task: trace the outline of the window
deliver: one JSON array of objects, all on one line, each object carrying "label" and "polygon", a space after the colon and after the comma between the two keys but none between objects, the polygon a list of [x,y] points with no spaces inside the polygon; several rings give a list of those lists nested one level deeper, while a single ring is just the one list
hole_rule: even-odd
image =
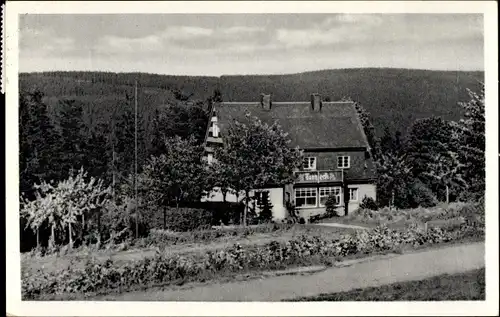
[{"label": "window", "polygon": [[213,162],[213,154],[209,153],[207,155],[207,163],[210,164]]},{"label": "window", "polygon": [[349,188],[349,200],[352,201],[357,201],[358,199],[358,189],[356,188]]},{"label": "window", "polygon": [[217,138],[219,135],[219,129],[217,125],[217,122],[213,122],[212,127],[212,133],[213,137]]},{"label": "window", "polygon": [[337,162],[338,168],[349,168],[350,166],[350,156],[340,156],[338,157],[337,158]]},{"label": "window", "polygon": [[295,206],[298,207],[316,207],[317,203],[317,189],[315,188],[296,188],[295,191]]},{"label": "window", "polygon": [[304,162],[303,168],[306,170],[315,170],[316,168],[316,157],[305,157]]},{"label": "window", "polygon": [[335,197],[336,203],[338,205],[340,205],[341,199],[341,191],[340,187],[325,187],[319,189],[320,202],[320,206],[325,206],[325,204],[329,196],[332,195]]}]

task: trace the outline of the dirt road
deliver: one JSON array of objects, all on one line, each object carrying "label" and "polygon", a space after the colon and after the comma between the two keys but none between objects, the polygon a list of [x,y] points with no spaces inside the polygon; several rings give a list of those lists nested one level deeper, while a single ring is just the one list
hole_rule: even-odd
[{"label": "dirt road", "polygon": [[396,282],[424,279],[436,275],[458,273],[481,268],[485,266],[484,252],[484,243],[474,243],[470,244],[454,246],[400,255],[390,258],[376,260],[354,264],[351,266],[339,268],[331,268],[319,273],[308,275],[281,276],[249,281],[215,284],[183,290],[152,290],[111,295],[94,299],[97,300],[144,301],[277,301],[299,297],[318,295],[322,293],[330,293],[346,291],[357,288],[373,287]]}]

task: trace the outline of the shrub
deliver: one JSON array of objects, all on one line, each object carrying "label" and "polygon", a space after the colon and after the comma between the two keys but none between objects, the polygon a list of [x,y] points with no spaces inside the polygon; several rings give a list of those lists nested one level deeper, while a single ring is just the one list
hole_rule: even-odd
[{"label": "shrub", "polygon": [[170,208],[166,214],[166,220],[167,228],[173,231],[191,231],[203,227],[210,227],[212,223],[212,213],[204,209],[184,208]]},{"label": "shrub", "polygon": [[298,211],[294,203],[289,201],[287,201],[286,203],[287,215],[287,219],[286,217],[287,223],[295,223],[299,222]]},{"label": "shrub", "polygon": [[264,222],[269,222],[273,219],[272,210],[273,206],[270,200],[269,191],[263,191],[260,198],[258,202],[258,205],[260,209],[259,216],[258,214],[259,221]]},{"label": "shrub", "polygon": [[326,211],[326,212],[329,217],[337,216],[336,212],[337,206],[338,208],[337,200],[335,195],[329,195],[325,203]]},{"label": "shrub", "polygon": [[410,189],[410,195],[412,203],[411,207],[432,207],[437,205],[438,201],[431,189],[427,187],[424,183],[417,179],[416,181],[411,184]]},{"label": "shrub", "polygon": [[143,244],[147,246],[155,245],[156,246],[165,246],[184,243],[210,243],[215,239],[227,237],[241,237],[254,234],[276,232],[283,231],[287,231],[293,228],[294,224],[286,224],[271,223],[267,224],[263,224],[254,226],[242,227],[233,227],[204,230],[198,230],[187,232],[176,232],[169,230],[161,230],[155,229],[151,230],[150,235],[144,240]]},{"label": "shrub", "polygon": [[[341,257],[359,254],[368,254],[380,252],[395,252],[403,246],[418,247],[423,245],[446,242],[472,236],[484,236],[483,232],[478,230],[479,226],[467,225],[451,230],[432,228],[425,230],[415,225],[403,230],[393,230],[383,226],[372,230],[360,231],[333,239],[328,237],[303,236],[284,242],[273,241],[263,246],[245,246],[237,245],[213,252],[208,252],[201,256],[193,255],[182,256],[172,255],[168,252],[158,251],[154,256],[131,262],[116,263],[111,260],[100,262],[91,259],[83,269],[71,265],[64,271],[46,273],[42,271],[30,272],[22,272],[22,299],[36,299],[45,294],[75,294],[93,292],[109,292],[113,290],[125,291],[140,286],[145,287],[155,284],[170,284],[179,282],[202,280],[222,274],[267,269],[276,269],[294,265],[315,264],[331,261],[331,257]],[[278,225],[268,225],[269,230]]]},{"label": "shrub", "polygon": [[200,203],[190,204],[190,207],[195,208],[199,208],[204,209],[208,211],[212,214],[212,225],[220,225],[222,222],[224,225],[235,224],[240,224],[240,216],[243,212],[244,204],[235,202],[198,202]]},{"label": "shrub", "polygon": [[361,203],[359,207],[362,209],[377,210],[378,210],[378,206],[374,199],[372,197],[364,196]]}]

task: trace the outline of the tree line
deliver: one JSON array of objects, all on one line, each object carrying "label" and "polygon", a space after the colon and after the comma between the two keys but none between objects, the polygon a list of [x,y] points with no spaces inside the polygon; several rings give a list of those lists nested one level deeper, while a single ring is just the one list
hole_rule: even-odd
[{"label": "tree line", "polygon": [[457,121],[447,120],[440,117],[430,117],[417,120],[412,124],[406,137],[402,136],[401,132],[391,133],[389,129],[385,129],[383,134],[380,138],[375,135],[373,126],[370,121],[370,115],[360,104],[356,105],[363,127],[371,148],[371,153],[377,169],[377,203],[381,206],[393,206],[399,208],[409,208],[419,206],[433,206],[439,201],[447,202],[461,200],[477,200],[483,197],[485,189],[485,117],[484,84],[479,92],[467,90],[470,100],[458,103],[463,109],[464,116]]}]

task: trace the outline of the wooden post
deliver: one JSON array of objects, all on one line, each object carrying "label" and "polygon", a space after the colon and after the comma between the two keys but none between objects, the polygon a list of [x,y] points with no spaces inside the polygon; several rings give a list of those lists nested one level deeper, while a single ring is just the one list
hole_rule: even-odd
[{"label": "wooden post", "polygon": [[247,227],[247,217],[249,205],[249,192],[247,189],[245,192],[245,198],[246,202],[244,210],[243,219],[243,226]]},{"label": "wooden post", "polygon": [[390,209],[392,210],[394,205],[395,195],[394,190],[392,190],[391,198]]},{"label": "wooden post", "polygon": [[85,217],[83,212],[82,214],[82,229],[80,234],[80,238],[82,245],[83,243],[85,231]]},{"label": "wooden post", "polygon": [[69,248],[71,249],[73,247],[72,232],[71,223],[68,223],[68,227],[69,241]]},{"label": "wooden post", "polygon": [[138,210],[137,189],[137,155],[138,151],[137,146],[138,146],[137,141],[137,79],[135,82],[135,134],[134,132],[135,138],[135,156],[134,177],[134,187],[135,203],[135,207],[136,233],[136,238],[138,238],[139,234],[139,221]]},{"label": "wooden post", "polygon": [[446,204],[449,204],[449,187],[450,186],[446,185]]},{"label": "wooden post", "polygon": [[115,126],[116,106],[113,110],[111,127],[112,127],[111,135],[112,151],[112,195],[113,203],[115,203],[115,197],[116,177],[116,163],[115,142],[115,138],[116,140],[115,133]]},{"label": "wooden post", "polygon": [[38,249],[40,245],[39,238],[39,227],[37,227],[36,234],[37,248]]},{"label": "wooden post", "polygon": [[51,234],[49,246],[52,247],[56,246],[55,245],[55,233],[54,224],[52,224],[51,227]]},{"label": "wooden post", "polygon": [[166,207],[163,207],[163,228],[165,231],[166,227]]}]

